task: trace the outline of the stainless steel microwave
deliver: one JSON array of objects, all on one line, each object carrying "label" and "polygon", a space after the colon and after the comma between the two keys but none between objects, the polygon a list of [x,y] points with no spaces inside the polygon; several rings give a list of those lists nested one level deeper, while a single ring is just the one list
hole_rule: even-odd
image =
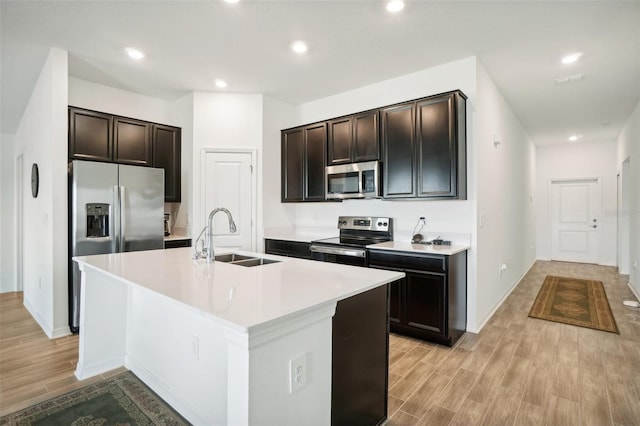
[{"label": "stainless steel microwave", "polygon": [[378,161],[371,161],[367,162],[353,163],[340,165],[326,166],[326,199],[372,198],[380,197],[380,169]]}]

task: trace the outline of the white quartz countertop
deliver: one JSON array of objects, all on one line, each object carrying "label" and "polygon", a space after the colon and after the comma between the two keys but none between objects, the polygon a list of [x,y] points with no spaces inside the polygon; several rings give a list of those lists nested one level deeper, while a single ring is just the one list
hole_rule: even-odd
[{"label": "white quartz countertop", "polygon": [[[247,267],[220,262],[207,263],[203,260],[193,261],[193,248],[168,249],[77,257],[73,259],[81,265],[103,271],[108,275],[166,296],[215,317],[230,326],[244,332],[253,327],[347,298],[403,277],[403,273],[261,254],[253,254],[257,257],[281,260],[281,262],[252,267]],[[230,252],[219,249],[215,254],[222,254]]]},{"label": "white quartz countertop", "polygon": [[368,249],[373,250],[386,250],[417,253],[428,254],[453,255],[469,249],[470,247],[466,245],[453,245],[449,246],[441,245],[434,245],[412,244],[410,242],[398,241],[389,241],[391,242],[380,243],[367,246]]}]

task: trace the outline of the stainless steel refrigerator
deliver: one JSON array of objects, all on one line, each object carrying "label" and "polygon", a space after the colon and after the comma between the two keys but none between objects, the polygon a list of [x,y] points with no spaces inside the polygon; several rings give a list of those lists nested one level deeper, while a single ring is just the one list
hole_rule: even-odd
[{"label": "stainless steel refrigerator", "polygon": [[69,163],[69,322],[71,331],[77,333],[79,329],[80,295],[80,273],[77,264],[71,261],[71,257],[78,256],[157,249],[164,248],[164,169],[75,160]]}]

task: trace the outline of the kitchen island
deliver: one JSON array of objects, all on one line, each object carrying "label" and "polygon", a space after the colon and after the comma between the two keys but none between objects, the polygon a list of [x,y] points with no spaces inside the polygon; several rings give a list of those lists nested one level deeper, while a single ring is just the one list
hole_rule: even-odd
[{"label": "kitchen island", "polygon": [[[273,256],[257,255],[280,262],[250,267],[220,262],[192,261],[192,249],[182,248],[74,258],[82,272],[79,361],[75,375],[81,380],[121,366],[126,366],[193,424],[331,424],[332,415],[332,322],[337,307],[344,301],[382,289],[386,298],[386,284],[404,277],[402,273]],[[370,315],[387,315],[385,302],[378,310]]]}]

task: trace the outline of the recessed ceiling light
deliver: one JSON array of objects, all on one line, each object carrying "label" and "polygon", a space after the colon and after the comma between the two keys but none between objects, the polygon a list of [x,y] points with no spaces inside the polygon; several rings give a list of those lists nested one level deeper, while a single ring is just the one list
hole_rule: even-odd
[{"label": "recessed ceiling light", "polygon": [[576,52],[570,54],[563,57],[561,61],[564,64],[570,64],[576,62],[580,59],[583,54],[582,52]]},{"label": "recessed ceiling light", "polygon": [[228,3],[234,4],[239,2],[239,0],[223,0]]},{"label": "recessed ceiling light", "polygon": [[137,49],[129,47],[128,46],[125,50],[128,56],[134,59],[139,60],[145,57],[144,53]]},{"label": "recessed ceiling light", "polygon": [[386,7],[387,11],[395,13],[401,11],[404,7],[404,1],[400,0],[392,0],[388,2],[387,3]]},{"label": "recessed ceiling light", "polygon": [[225,88],[227,87],[227,83],[225,80],[217,78],[216,80],[215,78],[215,83],[216,87],[221,88]]},{"label": "recessed ceiling light", "polygon": [[569,137],[569,141],[574,142],[575,142],[583,138],[583,135],[572,135]]},{"label": "recessed ceiling light", "polygon": [[291,44],[291,49],[295,52],[299,54],[303,54],[303,53],[307,52],[308,48],[307,44],[305,42],[301,41],[296,41]]}]

